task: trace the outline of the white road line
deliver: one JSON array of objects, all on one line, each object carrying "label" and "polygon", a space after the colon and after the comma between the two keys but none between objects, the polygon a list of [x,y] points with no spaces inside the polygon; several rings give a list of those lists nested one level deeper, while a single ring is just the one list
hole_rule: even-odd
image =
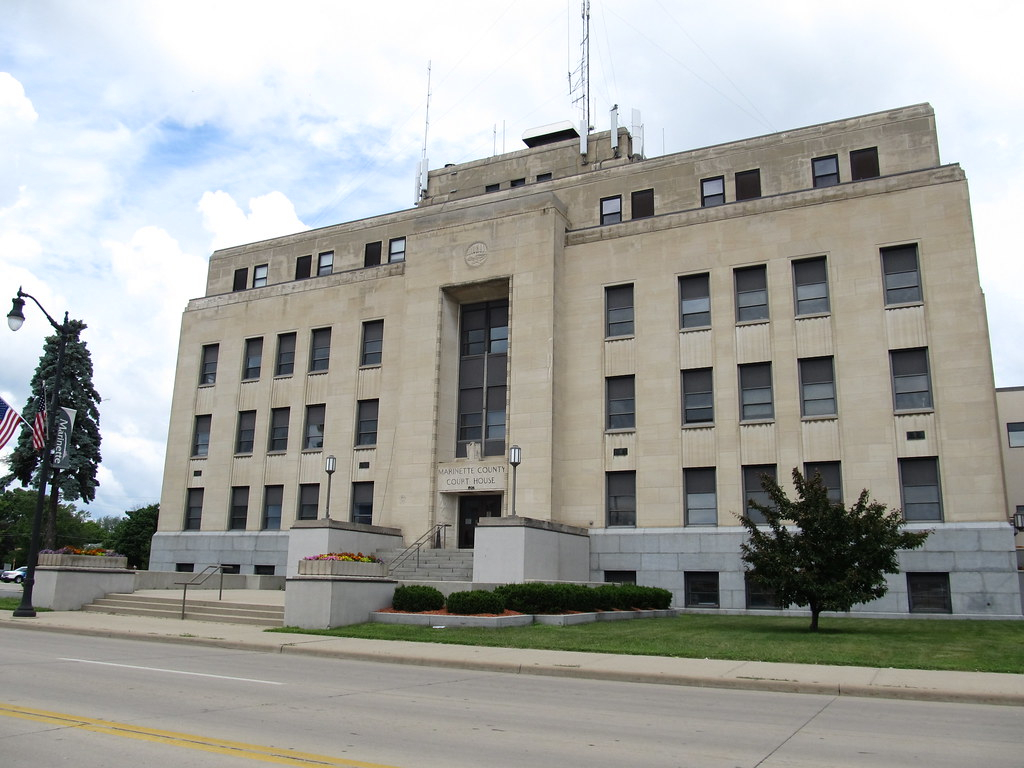
[{"label": "white road line", "polygon": [[58,660],[82,663],[149,671],[203,677],[271,685],[283,685],[284,683],[271,681],[219,675],[190,672],[168,669],[139,666],[70,658],[61,658]]}]

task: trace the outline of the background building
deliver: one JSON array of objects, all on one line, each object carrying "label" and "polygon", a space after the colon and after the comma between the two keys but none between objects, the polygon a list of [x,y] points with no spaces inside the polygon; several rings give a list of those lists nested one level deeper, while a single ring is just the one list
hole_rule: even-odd
[{"label": "background building", "polygon": [[[726,609],[770,608],[770,596],[747,591],[738,547],[744,535],[737,521],[766,472],[786,482],[793,467],[822,474],[836,498],[852,501],[863,487],[883,503],[902,508],[910,526],[934,531],[923,550],[904,553],[889,595],[864,609],[1004,615],[1021,613],[1011,528],[1008,524],[986,316],[977,271],[966,178],[959,166],[941,164],[931,106],[919,105],[647,160],[633,152],[631,135],[622,129],[579,138],[567,123],[529,137],[524,150],[432,171],[416,208],[219,251],[211,256],[206,294],[184,312],[153,569],[186,570],[214,562],[236,565],[241,572],[285,573],[288,529],[302,519],[331,518],[401,530],[407,542],[449,523],[449,548],[471,548],[478,518],[509,514],[507,448],[522,446],[516,491],[517,514],[589,530],[592,580],[633,580],[674,590],[677,605]],[[328,455],[338,459],[334,475],[324,473]]]}]

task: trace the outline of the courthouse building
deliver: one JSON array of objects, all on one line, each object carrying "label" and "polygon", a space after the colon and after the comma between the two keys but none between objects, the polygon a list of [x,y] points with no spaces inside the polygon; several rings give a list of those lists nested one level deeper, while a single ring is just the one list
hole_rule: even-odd
[{"label": "courthouse building", "polygon": [[[219,562],[243,573],[286,574],[289,529],[298,521],[332,518],[353,528],[397,529],[408,544],[447,523],[447,537],[429,537],[435,547],[471,549],[480,518],[512,515],[558,524],[588,537],[590,580],[630,581],[672,589],[677,606],[726,610],[771,609],[771,596],[748,588],[740,555],[747,499],[762,499],[762,473],[788,483],[793,468],[821,474],[834,497],[850,504],[861,491],[903,512],[910,529],[932,530],[924,549],[902,553],[887,596],[857,610],[1019,616],[1021,604],[1007,504],[986,314],[978,276],[967,181],[959,165],[941,163],[933,110],[924,104],[653,158],[642,157],[624,128],[581,136],[566,123],[525,137],[525,149],[431,171],[417,207],[214,252],[204,296],[190,301],[183,317],[160,512],[151,568],[188,571]],[[509,466],[511,445],[521,447],[521,464]]]}]

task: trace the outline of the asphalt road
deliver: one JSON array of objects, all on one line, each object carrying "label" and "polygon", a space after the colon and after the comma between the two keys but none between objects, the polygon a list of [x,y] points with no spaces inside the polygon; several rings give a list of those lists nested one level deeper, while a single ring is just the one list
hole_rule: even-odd
[{"label": "asphalt road", "polygon": [[1024,765],[1019,708],[709,689],[516,675],[249,652],[197,646],[0,629],[0,747],[3,765],[96,768],[125,765],[228,768],[262,762],[296,766],[331,765],[412,768],[508,768],[585,765],[592,768],[692,766],[696,768],[864,766],[998,767]]}]

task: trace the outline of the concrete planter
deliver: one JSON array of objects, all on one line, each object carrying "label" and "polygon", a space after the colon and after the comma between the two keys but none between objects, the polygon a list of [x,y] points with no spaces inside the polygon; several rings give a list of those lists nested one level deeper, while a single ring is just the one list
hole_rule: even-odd
[{"label": "concrete planter", "polygon": [[495,628],[527,626],[533,623],[534,616],[528,615],[492,616],[480,616],[449,614],[417,614],[382,612],[371,612],[370,621],[379,623],[442,627],[474,627]]},{"label": "concrete planter", "polygon": [[127,567],[127,556],[115,557],[65,554],[42,553],[38,555],[38,566],[101,569],[123,569]]},{"label": "concrete planter", "polygon": [[383,563],[375,563],[329,560],[299,560],[297,573],[301,576],[332,576],[382,578],[387,577],[387,565]]}]

